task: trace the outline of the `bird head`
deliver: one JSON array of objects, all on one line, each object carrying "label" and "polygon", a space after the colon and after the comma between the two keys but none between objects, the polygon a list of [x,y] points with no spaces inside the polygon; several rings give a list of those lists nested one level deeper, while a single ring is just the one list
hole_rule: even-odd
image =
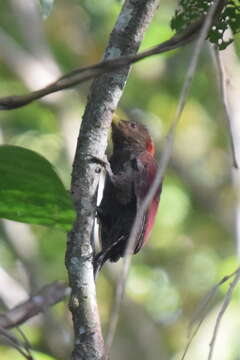
[{"label": "bird head", "polygon": [[154,144],[150,135],[146,127],[139,123],[135,121],[123,120],[115,116],[114,117],[112,123],[112,142],[113,140],[114,151],[121,150],[127,150],[139,152],[148,151],[152,155],[154,155],[155,149]]}]

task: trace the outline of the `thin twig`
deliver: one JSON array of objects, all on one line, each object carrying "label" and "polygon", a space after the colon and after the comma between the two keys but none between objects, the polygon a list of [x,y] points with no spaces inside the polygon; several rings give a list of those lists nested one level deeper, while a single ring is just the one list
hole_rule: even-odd
[{"label": "thin twig", "polygon": [[232,278],[237,272],[240,268],[239,268],[230,274],[225,276],[215,285],[211,288],[203,299],[200,303],[197,309],[193,315],[191,321],[189,325],[189,329],[191,333],[191,328],[193,327],[195,323],[199,321],[205,315],[202,315],[205,311],[207,308],[212,299],[214,298],[219,287]]},{"label": "thin twig", "polygon": [[233,292],[238,283],[240,279],[240,269],[238,269],[236,273],[235,278],[230,285],[228,290],[224,298],[224,301],[221,308],[219,312],[216,320],[212,337],[211,341],[209,345],[210,347],[208,355],[208,360],[211,360],[212,358],[213,353],[216,340],[220,325],[221,321],[226,310],[232,298]]},{"label": "thin twig", "polygon": [[23,330],[19,327],[16,328],[16,329],[18,333],[19,333],[23,340],[23,344],[24,348],[26,351],[30,359],[32,359],[32,347],[30,343],[30,342],[27,337]]},{"label": "thin twig", "polygon": [[[73,167],[71,190],[77,213],[77,218],[73,228],[69,234],[66,255],[66,264],[68,271],[70,285],[72,289],[70,300],[70,309],[73,315],[74,335],[75,339],[72,357],[76,360],[94,359],[99,360],[104,357],[104,347],[96,299],[96,293],[92,262],[93,252],[91,237],[96,210],[97,193],[99,178],[99,166],[88,159],[96,157],[103,158],[106,149],[108,132],[111,126],[112,114],[115,111],[125,86],[130,68],[125,62],[125,67],[109,73],[101,75],[94,80],[88,97],[88,101],[82,121]],[[159,0],[126,0],[111,34],[104,58],[108,64],[115,53],[124,56],[136,54],[143,38],[144,33],[153,17],[159,4]],[[75,79],[82,74],[74,74],[71,79]],[[96,64],[95,69],[96,75],[99,70]],[[62,82],[67,82],[68,78],[62,78]],[[87,70],[83,75],[90,74]]]},{"label": "thin twig", "polygon": [[195,323],[202,319],[205,315],[202,314],[207,311],[208,306],[212,300],[215,296],[219,288],[219,287],[232,278],[236,274],[239,269],[237,269],[230,274],[225,276],[215,285],[210,289],[204,298],[200,303],[197,309],[194,314],[193,313],[192,319],[189,325],[189,330],[191,333],[191,330]]},{"label": "thin twig", "polygon": [[8,331],[0,327],[0,335],[4,337],[9,344],[14,348],[24,357],[28,360],[34,360],[33,356],[29,353],[29,349],[25,349],[25,345],[21,343],[20,342],[17,338]]},{"label": "thin twig", "polygon": [[236,274],[240,269],[239,267],[238,269],[228,275],[223,277],[215,286],[211,288],[207,295],[204,298],[202,302],[193,316],[193,318],[190,324],[190,329],[197,320],[197,322],[196,327],[190,333],[189,338],[186,345],[182,356],[180,360],[184,360],[190,346],[191,346],[192,342],[199,330],[206,317],[208,308],[209,305],[211,300],[212,300],[220,286],[223,284]]},{"label": "thin twig", "polygon": [[215,47],[217,46],[211,46],[212,52],[213,58],[214,56],[214,61],[219,79],[218,84],[219,82],[219,89],[221,98],[223,105],[224,110],[226,119],[230,141],[230,145],[232,154],[233,162],[233,166],[238,170],[239,166],[237,159],[235,146],[234,141],[233,130],[231,118],[231,112],[229,106],[229,104],[227,98],[227,92],[226,85],[227,81],[224,69],[221,58],[219,55],[219,50]]},{"label": "thin twig", "polygon": [[[0,110],[9,110],[24,106],[31,103],[33,101],[55,92],[73,87],[96,77],[102,74],[112,72],[151,56],[166,52],[180,47],[192,41],[198,34],[205,20],[205,16],[202,16],[181,33],[174,36],[168,40],[150,49],[135,55],[122,56],[112,59],[107,59],[99,63],[74,70],[58,79],[58,80],[43,88],[25,95],[17,95],[0,98]],[[225,4],[225,0],[219,0],[218,4],[218,8],[215,8],[213,15],[211,19],[212,20],[214,16],[218,16]],[[205,37],[208,36],[206,32]]]},{"label": "thin twig", "polygon": [[192,55],[186,76],[186,78],[182,88],[176,114],[166,138],[165,143],[160,161],[158,170],[152,186],[139,209],[130,234],[127,247],[125,252],[125,256],[123,260],[123,268],[120,274],[117,286],[115,298],[110,319],[108,332],[106,342],[106,357],[109,354],[113,341],[116,330],[120,308],[126,285],[127,278],[131,261],[131,256],[138,230],[141,224],[141,220],[144,214],[151,202],[163,179],[172,151],[172,147],[176,128],[184,108],[192,80],[193,76],[195,72],[200,52],[210,27],[216,10],[220,0],[216,0],[212,5],[207,14],[200,30],[200,33]]},{"label": "thin twig", "polygon": [[56,282],[43,286],[36,294],[32,296],[26,301],[9,310],[5,313],[0,315],[0,327],[5,329],[9,329],[15,327],[24,323],[29,319],[38,314],[44,311],[51,306],[64,299],[69,293],[69,288],[63,283]]}]

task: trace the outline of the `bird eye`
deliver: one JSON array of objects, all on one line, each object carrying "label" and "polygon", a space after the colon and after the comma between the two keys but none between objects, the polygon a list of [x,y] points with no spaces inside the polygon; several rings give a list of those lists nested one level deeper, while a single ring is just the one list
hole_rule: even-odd
[{"label": "bird eye", "polygon": [[137,126],[135,122],[131,122],[129,123],[131,128],[135,129]]}]

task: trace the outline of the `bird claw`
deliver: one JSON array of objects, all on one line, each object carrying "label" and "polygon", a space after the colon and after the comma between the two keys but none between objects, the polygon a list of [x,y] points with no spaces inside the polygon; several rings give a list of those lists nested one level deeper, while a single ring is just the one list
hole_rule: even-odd
[{"label": "bird claw", "polygon": [[106,155],[105,154],[103,158],[99,158],[94,156],[91,157],[91,161],[95,162],[103,167],[106,172],[109,176],[111,179],[114,176],[109,162]]}]

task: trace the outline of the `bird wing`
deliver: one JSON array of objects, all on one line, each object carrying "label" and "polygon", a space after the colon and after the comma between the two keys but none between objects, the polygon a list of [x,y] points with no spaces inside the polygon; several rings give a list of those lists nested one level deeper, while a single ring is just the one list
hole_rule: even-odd
[{"label": "bird wing", "polygon": [[[135,159],[136,163],[135,165],[137,168],[135,182],[135,193],[137,201],[137,209],[138,211],[153,182],[157,171],[157,162],[149,152],[143,152]],[[161,194],[161,185],[160,185],[154,196],[153,200],[146,211],[141,220],[141,225],[139,230],[135,248],[134,253],[137,253],[146,242],[147,241],[154,223],[155,218],[159,202],[160,192]]]}]

